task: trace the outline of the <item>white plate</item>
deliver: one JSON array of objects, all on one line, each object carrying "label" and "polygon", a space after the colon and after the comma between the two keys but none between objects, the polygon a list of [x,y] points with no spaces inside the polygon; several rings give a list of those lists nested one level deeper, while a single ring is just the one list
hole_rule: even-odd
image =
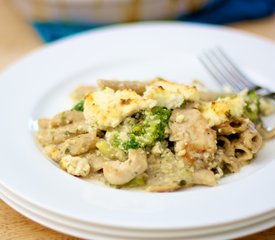
[{"label": "white plate", "polygon": [[[47,223],[56,224],[56,230],[69,234],[73,233],[70,231],[65,231],[59,226],[66,226],[69,230],[75,229],[81,235],[72,234],[79,237],[84,237],[84,234],[91,234],[91,237],[96,234],[100,236],[108,236],[110,239],[123,238],[131,239],[136,238],[140,240],[143,239],[153,239],[157,238],[159,239],[192,238],[203,238],[213,236],[217,237],[223,234],[234,234],[235,237],[243,236],[243,231],[238,231],[241,229],[247,229],[246,234],[251,234],[265,229],[270,227],[270,221],[273,219],[275,222],[275,211],[268,214],[240,222],[236,222],[223,226],[211,228],[198,229],[186,231],[168,231],[164,232],[146,231],[139,231],[141,230],[134,231],[130,229],[126,230],[114,229],[112,228],[95,226],[90,224],[86,226],[84,223],[65,218],[61,216],[48,212],[33,205],[25,201],[0,185],[0,190],[4,195],[4,199],[8,204],[11,202],[24,209],[25,216],[32,218],[34,216],[38,217],[40,224],[43,219]],[[249,228],[249,226],[255,226],[258,225],[257,228]],[[269,224],[267,225],[263,225],[264,222]]]},{"label": "white plate", "polygon": [[[176,81],[189,82],[194,79],[199,79],[213,88],[217,88],[215,83],[199,63],[195,55],[202,51],[216,45],[223,47],[255,81],[271,88],[275,74],[273,69],[275,60],[275,47],[273,43],[245,34],[223,28],[190,24],[170,23],[152,23],[112,27],[84,34],[57,43],[33,53],[8,69],[1,77],[0,100],[0,107],[3,113],[0,129],[3,136],[0,140],[0,184],[24,199],[46,210],[77,220],[97,225],[123,229],[143,229],[164,231],[196,229],[200,227],[221,226],[237,221],[241,221],[275,210],[275,193],[272,186],[275,181],[274,141],[267,143],[253,163],[246,167],[239,173],[223,179],[218,187],[196,187],[188,190],[171,193],[155,193],[137,192],[113,189],[70,176],[46,159],[37,147],[33,138],[33,121],[42,116],[49,116],[70,106],[66,96],[75,86],[85,83],[93,84],[96,78],[148,79],[158,75]],[[274,116],[268,120],[274,123]]]},{"label": "white plate", "polygon": [[53,229],[76,237],[80,237],[86,239],[109,240],[120,240],[124,239],[133,240],[163,239],[180,240],[188,239],[189,240],[210,240],[231,239],[255,233],[271,227],[275,224],[275,218],[273,217],[266,218],[253,224],[248,224],[241,226],[237,226],[233,229],[221,231],[217,231],[214,233],[195,234],[198,231],[194,231],[194,235],[190,236],[183,235],[174,236],[173,234],[165,236],[161,235],[149,235],[145,237],[141,237],[140,234],[135,235],[119,235],[114,233],[108,229],[105,230],[105,232],[99,232],[91,228],[87,230],[80,229],[75,226],[68,225],[62,221],[58,221],[55,219],[50,219],[41,214],[34,212],[32,208],[31,209],[22,204],[20,200],[13,196],[10,199],[10,195],[3,194],[3,200],[12,207],[22,214],[35,221],[41,224]]}]

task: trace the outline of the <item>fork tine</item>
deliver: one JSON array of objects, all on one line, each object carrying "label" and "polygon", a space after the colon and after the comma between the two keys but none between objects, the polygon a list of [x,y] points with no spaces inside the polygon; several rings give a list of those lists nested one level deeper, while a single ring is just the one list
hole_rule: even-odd
[{"label": "fork tine", "polygon": [[225,77],[225,81],[236,91],[240,91],[244,89],[245,87],[245,86],[241,84],[240,86],[239,81],[236,80],[236,76],[228,69],[226,64],[223,63],[219,57],[219,55],[214,51],[216,50],[213,50],[209,52],[209,56],[211,57],[213,63],[215,60],[216,68],[223,72],[223,73]]},{"label": "fork tine", "polygon": [[[219,82],[223,87],[225,82],[230,86],[232,87],[234,91],[240,91],[241,89],[237,83],[232,79],[232,77],[227,74],[226,75],[227,71],[225,71],[223,66],[219,64],[219,60],[217,60],[216,56],[211,53],[213,52],[207,52],[203,54],[206,59],[204,63],[208,65],[208,69],[211,69],[212,72],[215,71],[216,75],[219,74]],[[216,78],[217,80],[217,77]]]},{"label": "fork tine", "polygon": [[198,57],[200,61],[208,71],[216,80],[222,87],[225,84],[223,83],[225,82],[221,81],[221,77],[216,72],[212,70],[211,66],[209,66],[208,62],[201,56]]},{"label": "fork tine", "polygon": [[238,91],[240,91],[247,88],[247,87],[236,73],[234,69],[233,70],[227,61],[227,59],[223,59],[225,58],[216,50],[211,50],[212,58],[216,60],[216,64],[218,64],[220,69],[225,72],[225,73],[232,84],[233,85],[234,83],[234,86],[239,86],[234,88],[235,89]]},{"label": "fork tine", "polygon": [[233,71],[234,71],[235,75],[237,75],[240,82],[246,88],[251,89],[256,87],[256,85],[249,80],[245,75],[237,66],[227,55],[220,47],[217,47],[217,52],[221,53],[220,54],[220,55],[228,66],[230,66]]}]

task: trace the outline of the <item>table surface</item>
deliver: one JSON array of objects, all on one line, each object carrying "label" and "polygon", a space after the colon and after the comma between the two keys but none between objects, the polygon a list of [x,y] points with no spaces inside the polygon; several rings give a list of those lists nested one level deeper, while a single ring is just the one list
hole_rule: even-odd
[{"label": "table surface", "polygon": [[[0,10],[0,70],[2,70],[32,50],[37,49],[43,46],[43,44],[39,38],[33,30],[21,17],[16,14],[7,1],[0,0],[1,1]],[[7,205],[0,199],[0,239],[37,239],[76,240],[77,238],[65,235],[49,229],[28,219],[15,211]],[[230,27],[249,32],[271,39],[275,42],[275,16],[264,19],[250,21],[231,25]],[[274,228],[252,235],[237,240],[275,240],[275,226]]]}]

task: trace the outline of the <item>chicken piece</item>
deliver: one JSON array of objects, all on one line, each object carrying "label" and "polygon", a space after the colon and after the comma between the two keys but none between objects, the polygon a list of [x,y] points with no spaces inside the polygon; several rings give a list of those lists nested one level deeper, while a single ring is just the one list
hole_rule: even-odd
[{"label": "chicken piece", "polygon": [[50,127],[55,128],[56,128],[70,124],[77,122],[84,121],[84,115],[82,112],[74,111],[65,111],[60,113],[59,113],[52,118],[50,122]]},{"label": "chicken piece", "polygon": [[49,129],[42,129],[37,132],[36,138],[39,143],[43,146],[45,146],[51,144],[59,144],[70,138],[78,135],[87,133],[89,129],[85,122],[77,122],[72,124],[71,124],[57,128]]},{"label": "chicken piece", "polygon": [[68,155],[64,157],[63,157],[60,162],[60,167],[64,170],[71,174],[71,175],[84,177],[88,175],[90,171],[90,166],[88,161],[86,158],[76,157],[75,157]]},{"label": "chicken piece", "polygon": [[91,149],[94,149],[97,141],[98,140],[95,135],[94,133],[89,133],[85,134],[82,134],[71,138],[66,140],[65,142],[61,144],[61,148],[65,154],[69,154],[73,156],[80,155],[87,152]]},{"label": "chicken piece", "polygon": [[118,81],[102,80],[98,80],[97,83],[100,89],[103,89],[107,87],[112,89],[116,91],[117,90],[130,89],[136,92],[137,94],[142,95],[145,91],[146,85],[148,85],[144,82],[136,81]]},{"label": "chicken piece", "polygon": [[104,176],[109,183],[115,185],[122,185],[127,183],[133,179],[137,176],[143,173],[147,168],[148,167],[147,160],[146,152],[142,150],[136,150],[133,149],[129,150],[128,160],[122,162],[118,160],[114,161],[109,161],[105,162],[103,169],[103,172]]},{"label": "chicken piece", "polygon": [[203,170],[196,171],[194,172],[193,179],[193,183],[195,184],[211,186],[215,186],[217,184],[215,176],[213,172],[209,170],[205,169],[201,169]]},{"label": "chicken piece", "polygon": [[203,118],[202,114],[196,109],[175,109],[172,113],[169,124],[170,130],[171,131],[170,140],[175,142],[175,151],[177,155],[185,159],[185,161],[188,165],[192,165],[195,161],[199,159],[205,161],[210,159],[208,158],[214,158],[214,154],[217,150],[216,132],[210,128],[209,128],[207,120]]},{"label": "chicken piece", "polygon": [[100,154],[99,155],[96,151],[96,153],[92,153],[88,154],[85,156],[88,160],[91,168],[91,172],[97,172],[102,169],[103,169],[104,165],[107,160]]}]

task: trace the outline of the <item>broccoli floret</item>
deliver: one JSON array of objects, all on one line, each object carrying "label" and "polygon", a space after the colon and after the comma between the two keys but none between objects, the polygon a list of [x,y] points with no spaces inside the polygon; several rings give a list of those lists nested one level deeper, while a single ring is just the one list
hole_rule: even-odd
[{"label": "broccoli floret", "polygon": [[165,132],[171,114],[171,110],[161,107],[155,107],[150,110],[143,112],[142,115],[143,115],[137,123],[132,127],[131,132],[133,134],[136,136],[136,140],[140,143],[140,146],[144,148],[147,147],[153,147],[156,142],[158,141],[162,141],[167,137],[167,133]]},{"label": "broccoli floret", "polygon": [[79,102],[75,104],[71,110],[73,111],[77,111],[82,112],[84,111],[84,100],[80,100]]},{"label": "broccoli floret", "polygon": [[121,142],[119,138],[119,133],[120,132],[116,131],[113,136],[112,142],[112,146],[117,147],[119,147],[121,144]]},{"label": "broccoli floret", "polygon": [[140,148],[147,149],[153,147],[157,141],[161,141],[165,140],[168,136],[166,130],[171,113],[171,110],[161,107],[154,107],[154,108],[137,113],[131,117],[127,118],[114,132],[110,134],[111,136],[108,140],[113,147],[119,148],[127,152],[130,149],[135,149]]},{"label": "broccoli floret", "polygon": [[160,141],[164,140],[167,136],[167,134],[165,134],[165,129],[168,125],[168,122],[171,115],[171,110],[169,110],[166,108],[156,107],[152,109],[152,113],[154,114],[154,119],[159,119],[160,121],[160,122],[157,127],[156,125],[155,133],[157,136],[156,141]]},{"label": "broccoli floret", "polygon": [[127,151],[130,149],[137,149],[141,147],[142,146],[138,143],[134,134],[130,134],[129,138],[130,139],[122,144],[124,149]]},{"label": "broccoli floret", "polygon": [[247,95],[246,105],[244,108],[244,115],[248,118],[253,122],[260,122],[260,99],[256,92],[254,91],[249,91]]}]

